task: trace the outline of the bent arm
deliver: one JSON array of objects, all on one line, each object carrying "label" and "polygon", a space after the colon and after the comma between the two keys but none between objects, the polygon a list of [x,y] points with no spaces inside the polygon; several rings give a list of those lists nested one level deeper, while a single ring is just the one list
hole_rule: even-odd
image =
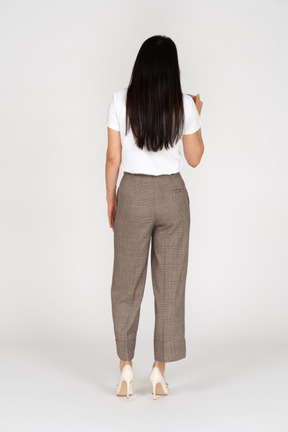
[{"label": "bent arm", "polygon": [[185,158],[190,166],[194,167],[195,168],[200,162],[204,152],[204,144],[202,139],[201,128],[195,132],[195,133],[187,135],[183,135],[182,139],[183,143],[183,149]]}]

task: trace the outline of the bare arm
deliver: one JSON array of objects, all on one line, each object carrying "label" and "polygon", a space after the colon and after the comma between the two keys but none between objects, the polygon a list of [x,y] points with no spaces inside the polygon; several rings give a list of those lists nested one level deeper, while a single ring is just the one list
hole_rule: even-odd
[{"label": "bare arm", "polygon": [[183,147],[184,155],[189,165],[195,168],[200,162],[204,152],[204,144],[202,138],[201,131],[201,127],[199,130],[192,134],[187,135],[183,135],[182,142],[183,140]]},{"label": "bare arm", "polygon": [[122,151],[120,131],[114,130],[108,127],[107,129],[108,135],[108,145],[106,153],[105,177],[106,181],[106,198],[108,206],[108,218],[110,227],[114,230],[114,223],[116,212],[116,188],[119,171],[121,160]]}]

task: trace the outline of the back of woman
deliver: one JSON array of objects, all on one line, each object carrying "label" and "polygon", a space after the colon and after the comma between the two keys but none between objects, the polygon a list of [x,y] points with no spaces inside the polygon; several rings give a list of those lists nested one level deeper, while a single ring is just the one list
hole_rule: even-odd
[{"label": "back of woman", "polygon": [[[117,354],[120,359],[120,375],[116,395],[129,397],[133,392],[133,372],[132,361],[134,357],[141,305],[145,287],[149,252],[151,243],[151,269],[155,306],[154,351],[154,362],[149,376],[154,396],[168,394],[168,385],[164,377],[165,363],[186,358],[185,319],[185,291],[189,251],[190,217],[190,199],[185,183],[180,172],[186,159],[190,166],[198,166],[204,151],[204,146],[201,134],[200,114],[202,106],[199,95],[195,96],[182,93],[176,44],[166,36],[153,36],[143,43],[136,58],[129,85],[113,93],[107,110],[105,119],[108,130],[108,144],[105,170],[109,223],[114,233],[114,260],[111,290],[112,313]],[[117,190],[116,186],[120,167],[124,172]]]},{"label": "back of woman", "polygon": [[[183,135],[195,134],[202,126],[199,114],[192,98],[186,94],[182,94],[184,114],[184,125],[182,135],[175,141],[173,146],[165,148],[163,137],[158,138],[159,145],[156,144],[156,151],[151,151],[146,146],[138,147],[131,128],[126,135],[126,110],[127,94],[128,86],[115,92],[112,97],[109,106],[106,116],[106,125],[113,130],[119,131],[122,145],[122,170],[134,173],[142,173],[156,175],[169,174],[181,171],[184,163],[183,152]],[[152,107],[146,110],[152,113],[159,110]],[[168,116],[167,123],[171,128],[171,121]],[[161,128],[158,134],[161,134]],[[151,125],[153,121],[151,118]],[[163,135],[164,128],[162,130]]]}]

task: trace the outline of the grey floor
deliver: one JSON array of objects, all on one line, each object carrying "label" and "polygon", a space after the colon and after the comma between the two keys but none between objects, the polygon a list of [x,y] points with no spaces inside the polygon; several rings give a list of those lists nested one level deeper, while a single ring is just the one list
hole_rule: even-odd
[{"label": "grey floor", "polygon": [[118,359],[114,352],[108,352],[104,344],[97,347],[91,344],[64,345],[60,344],[24,345],[0,344],[0,432],[54,432],[131,431],[146,431],[152,428],[181,431],[242,432],[288,432],[288,347],[279,344],[227,343],[189,343],[189,356],[177,362],[167,363],[165,375],[170,391],[168,396],[158,396],[154,402],[148,377],[152,366],[150,356],[151,346],[137,346],[134,361],[134,395],[127,399],[116,396],[116,385],[118,381]]}]

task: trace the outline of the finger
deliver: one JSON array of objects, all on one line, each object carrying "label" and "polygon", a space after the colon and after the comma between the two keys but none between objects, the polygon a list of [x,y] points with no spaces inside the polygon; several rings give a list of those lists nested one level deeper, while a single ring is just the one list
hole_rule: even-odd
[{"label": "finger", "polygon": [[109,220],[110,227],[114,230],[115,213],[114,211],[110,219]]},{"label": "finger", "polygon": [[196,96],[189,94],[188,95],[194,100],[192,101],[196,102]]},{"label": "finger", "polygon": [[110,217],[108,218],[109,222],[109,226],[112,227],[112,217]]}]

